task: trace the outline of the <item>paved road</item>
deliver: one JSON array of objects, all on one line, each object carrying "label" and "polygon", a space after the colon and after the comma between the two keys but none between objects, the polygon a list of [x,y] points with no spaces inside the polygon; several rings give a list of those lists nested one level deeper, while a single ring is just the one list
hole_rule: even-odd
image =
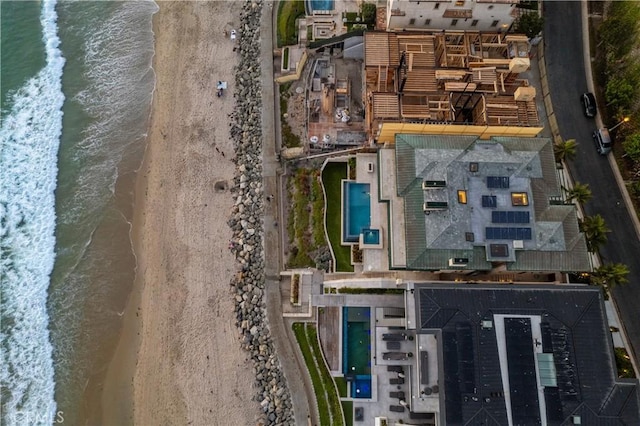
[{"label": "paved road", "polygon": [[[561,135],[566,139],[576,139],[578,143],[577,157],[568,165],[575,181],[589,184],[594,198],[584,206],[586,215],[601,214],[611,231],[608,237],[608,242],[600,251],[604,263],[619,262],[628,265],[630,271],[629,284],[614,289],[613,295],[635,359],[640,355],[640,243],[623,200],[607,158],[598,154],[591,135],[596,126],[595,120],[586,118],[583,114],[579,97],[588,87],[585,73],[582,36],[581,2],[562,2],[550,1],[544,3],[544,14],[545,22],[544,33],[546,65],[550,92]],[[611,126],[616,123],[607,123]]]}]

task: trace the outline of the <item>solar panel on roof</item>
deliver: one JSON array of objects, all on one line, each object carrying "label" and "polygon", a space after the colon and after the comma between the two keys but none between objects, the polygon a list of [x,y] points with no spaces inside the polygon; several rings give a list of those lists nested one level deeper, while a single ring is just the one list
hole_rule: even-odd
[{"label": "solar panel on roof", "polygon": [[492,223],[502,223],[525,224],[530,222],[530,216],[529,212],[509,211],[492,211]]},{"label": "solar panel on roof", "polygon": [[482,207],[493,208],[497,206],[497,203],[496,196],[483,195],[482,198]]},{"label": "solar panel on roof", "polygon": [[516,223],[521,223],[525,224],[526,223],[530,223],[530,213],[527,211],[523,211],[525,212],[516,212],[517,214],[517,218],[518,218]]},{"label": "solar panel on roof", "polygon": [[532,240],[532,232],[531,228],[505,227],[485,227],[485,239],[488,240]]},{"label": "solar panel on roof", "polygon": [[474,354],[474,349],[471,326],[466,322],[458,322],[456,325],[456,337],[458,344],[458,370],[460,378],[461,391],[465,393],[473,393],[475,389],[475,377]]},{"label": "solar panel on roof", "polygon": [[488,176],[487,179],[487,188],[490,188],[505,189],[509,188],[509,177],[493,176]]},{"label": "solar panel on roof", "polygon": [[507,361],[512,413],[514,424],[540,424],[540,414],[538,402],[538,397],[534,351],[533,353],[531,322],[530,318],[504,318],[505,340],[507,350]]},{"label": "solar panel on roof", "polygon": [[485,228],[485,236],[487,240],[501,239],[500,238],[499,228]]}]

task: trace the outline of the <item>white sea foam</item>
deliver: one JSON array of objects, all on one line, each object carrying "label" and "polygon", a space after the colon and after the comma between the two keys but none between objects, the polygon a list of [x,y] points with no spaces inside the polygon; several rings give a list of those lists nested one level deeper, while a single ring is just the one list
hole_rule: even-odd
[{"label": "white sea foam", "polygon": [[64,420],[63,413],[57,413],[54,398],[54,374],[46,305],[49,279],[54,264],[55,228],[54,192],[56,187],[57,155],[62,128],[62,107],[64,100],[61,84],[64,62],[59,46],[55,0],[46,0],[42,3],[41,20],[46,56],[46,66],[20,89],[13,94],[11,111],[4,117],[0,133],[0,272],[2,326],[0,332],[1,351],[0,382],[2,389],[2,422],[7,425],[50,424]]},{"label": "white sea foam", "polygon": [[59,219],[64,223],[74,223],[89,218],[94,221],[101,216],[106,201],[113,195],[121,162],[129,158],[141,158],[141,150],[144,146],[145,132],[155,77],[151,65],[153,54],[153,34],[151,30],[151,16],[159,8],[153,1],[142,2],[123,2],[108,16],[98,22],[94,22],[90,32],[85,35],[86,29],[79,26],[74,28],[84,40],[83,52],[84,78],[88,84],[71,97],[92,120],[83,131],[75,149],[73,161],[81,167],[73,187],[74,199],[60,200],[63,216]]}]

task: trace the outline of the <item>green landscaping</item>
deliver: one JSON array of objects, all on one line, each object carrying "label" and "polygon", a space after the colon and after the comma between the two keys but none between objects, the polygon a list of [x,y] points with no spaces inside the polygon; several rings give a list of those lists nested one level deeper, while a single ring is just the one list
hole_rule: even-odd
[{"label": "green landscaping", "polygon": [[325,243],[323,238],[318,239],[318,232],[314,229],[322,226],[322,221],[311,223],[310,219],[317,216],[322,217],[322,210],[317,211],[318,207],[322,208],[322,192],[313,183],[317,181],[318,171],[302,168],[294,171],[293,179],[289,179],[289,198],[292,205],[287,226],[290,242],[289,258],[287,264],[288,268],[296,268],[316,265],[312,258],[312,253]]},{"label": "green landscaping", "polygon": [[346,426],[352,426],[353,424],[353,401],[343,401],[341,402],[343,411],[345,416],[345,422]]},{"label": "green landscaping", "polygon": [[289,68],[289,48],[287,47],[286,46],[283,50],[283,64],[282,68],[286,70],[290,69]]},{"label": "green landscaping", "polygon": [[298,135],[295,134],[285,118],[285,116],[288,110],[288,100],[291,96],[290,88],[291,86],[291,82],[279,85],[280,98],[279,96],[280,108],[281,130],[282,143],[286,148],[301,147],[301,141]]},{"label": "green landscaping", "polygon": [[279,5],[277,21],[277,46],[279,47],[296,44],[298,42],[296,20],[301,17],[304,17],[305,13],[304,0],[288,0],[286,1],[280,1]]},{"label": "green landscaping", "polygon": [[336,162],[328,162],[322,173],[322,180],[325,190],[327,200],[326,203],[326,225],[328,237],[336,260],[335,270],[339,272],[353,272],[353,267],[350,262],[350,246],[341,246],[341,181],[347,178],[347,167],[346,163]]},{"label": "green landscaping", "polygon": [[332,379],[322,356],[319,345],[315,325],[310,323],[294,323],[292,327],[297,341],[302,353],[314,387],[320,419],[320,424],[325,425],[344,425],[344,419],[342,411],[342,407]]},{"label": "green landscaping", "polygon": [[630,189],[630,194],[637,216],[640,212],[640,139],[640,103],[636,101],[640,95],[640,64],[637,60],[637,54],[640,48],[640,3],[633,1],[617,1],[615,2],[590,2],[590,9],[594,14],[598,13],[605,18],[600,22],[594,20],[592,24],[595,36],[593,41],[595,49],[594,76],[597,83],[596,90],[599,99],[602,99],[599,112],[604,123],[611,123],[609,127],[615,127],[613,150],[623,178]]},{"label": "green landscaping", "polygon": [[334,380],[338,389],[340,397],[347,397],[347,383],[344,377],[335,377]]},{"label": "green landscaping", "polygon": [[318,175],[314,175],[311,184],[312,216],[313,238],[314,246],[321,246],[327,244],[325,237],[323,218],[324,212],[324,197]]},{"label": "green landscaping", "polygon": [[308,339],[312,347],[317,362],[319,366],[321,365],[320,371],[325,392],[334,421],[332,424],[343,424],[342,414],[340,402],[333,379],[329,371],[326,367],[320,346],[315,325],[308,322],[306,329]]}]

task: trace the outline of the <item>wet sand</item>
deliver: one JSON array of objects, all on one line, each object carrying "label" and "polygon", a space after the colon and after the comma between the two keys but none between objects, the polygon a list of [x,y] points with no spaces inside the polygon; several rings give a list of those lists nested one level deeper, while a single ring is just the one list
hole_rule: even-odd
[{"label": "wet sand", "polygon": [[[261,416],[254,398],[252,365],[240,344],[229,283],[235,271],[235,260],[228,248],[231,231],[226,222],[234,200],[228,190],[217,191],[213,186],[220,182],[233,183],[234,165],[227,116],[233,109],[234,66],[238,61],[231,42],[223,33],[238,25],[241,2],[205,1],[159,2],[160,10],[154,17],[156,82],[147,150],[136,184],[134,217],[132,235],[138,266],[135,287],[126,310],[122,335],[107,374],[103,396],[103,424],[185,424],[202,425],[233,424],[244,425],[255,424]],[[216,95],[217,80],[228,81],[228,89],[220,99]]]}]

